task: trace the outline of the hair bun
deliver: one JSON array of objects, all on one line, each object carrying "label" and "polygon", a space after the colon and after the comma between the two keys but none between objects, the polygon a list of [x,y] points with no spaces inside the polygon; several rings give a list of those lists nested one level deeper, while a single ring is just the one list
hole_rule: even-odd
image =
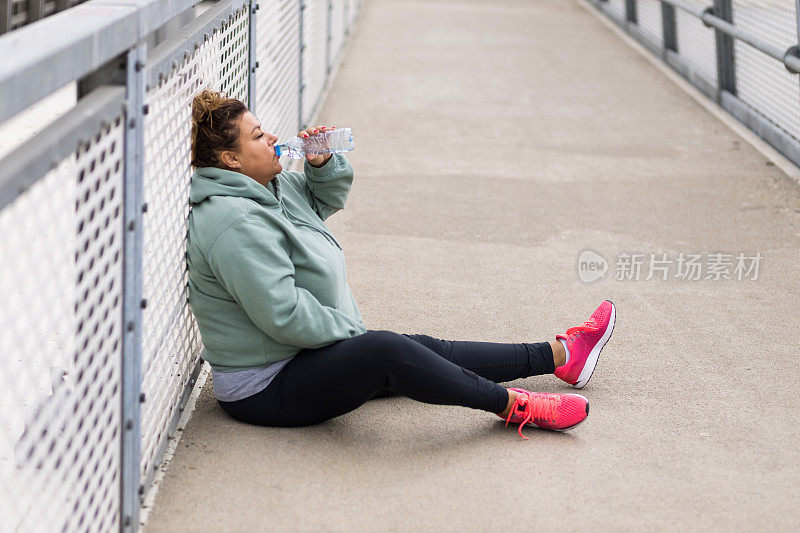
[{"label": "hair bun", "polygon": [[198,125],[208,123],[209,127],[213,127],[212,119],[213,113],[220,105],[224,98],[220,92],[204,89],[194,97],[192,105],[192,119],[194,123]]},{"label": "hair bun", "polygon": [[215,167],[224,168],[219,158],[220,152],[226,150],[235,150],[238,144],[241,118],[248,109],[244,103],[237,99],[228,97],[222,92],[205,88],[195,95],[192,100],[191,131],[191,164],[195,167]]}]

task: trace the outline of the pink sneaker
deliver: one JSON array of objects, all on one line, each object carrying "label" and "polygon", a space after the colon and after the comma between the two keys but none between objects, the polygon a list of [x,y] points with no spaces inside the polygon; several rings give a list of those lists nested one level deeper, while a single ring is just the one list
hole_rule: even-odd
[{"label": "pink sneaker", "polygon": [[538,393],[516,388],[510,388],[518,393],[507,418],[499,415],[502,419],[506,420],[506,427],[510,423],[519,424],[518,432],[524,439],[530,440],[522,434],[521,428],[525,425],[530,425],[550,430],[563,431],[573,428],[582,422],[587,417],[589,410],[589,402],[584,396],[576,394],[560,394]]},{"label": "pink sneaker", "polygon": [[615,308],[613,303],[606,299],[595,311],[588,320],[582,325],[569,328],[565,335],[556,335],[557,339],[566,341],[570,354],[569,362],[555,369],[556,376],[579,389],[585,386],[591,377],[596,366],[600,352],[612,334],[615,323]]}]

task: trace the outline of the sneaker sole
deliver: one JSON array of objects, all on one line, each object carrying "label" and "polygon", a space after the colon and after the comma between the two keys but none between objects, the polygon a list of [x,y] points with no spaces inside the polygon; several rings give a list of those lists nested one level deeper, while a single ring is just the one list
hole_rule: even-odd
[{"label": "sneaker sole", "polygon": [[576,383],[572,386],[577,389],[583,388],[589,381],[594,371],[598,361],[600,353],[612,334],[615,324],[616,313],[615,306],[612,301],[612,311],[609,323],[603,336],[591,351]]}]

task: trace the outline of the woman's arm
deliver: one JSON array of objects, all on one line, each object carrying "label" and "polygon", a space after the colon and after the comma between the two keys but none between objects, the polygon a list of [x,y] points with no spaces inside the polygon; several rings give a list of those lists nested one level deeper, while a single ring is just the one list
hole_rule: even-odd
[{"label": "woman's arm", "polygon": [[220,283],[243,309],[256,326],[279,343],[306,348],[317,348],[366,332],[365,326],[336,309],[322,305],[311,292],[295,285],[294,266],[289,257],[289,246],[284,234],[276,228],[272,228],[257,216],[251,216],[239,220],[224,231],[216,240],[208,254],[209,265]]},{"label": "woman's arm", "polygon": [[306,161],[304,167],[304,173],[291,171],[287,172],[287,179],[291,181],[294,188],[305,194],[311,207],[323,221],[336,212],[344,208],[354,177],[353,170],[346,158],[341,154],[335,154],[321,167],[314,167]]},{"label": "woman's arm", "polygon": [[[304,173],[289,171],[287,176],[293,187],[306,196],[311,207],[323,221],[336,212],[343,209],[354,178],[353,170],[346,158],[340,154],[332,155],[307,155],[304,164]],[[330,128],[321,126],[298,132],[300,138],[309,138],[323,133]]]},{"label": "woman's arm", "polygon": [[305,167],[306,184],[312,195],[313,202],[312,206],[323,221],[336,212],[344,208],[350,190],[354,179],[353,169],[343,154],[335,154],[321,167],[315,167],[306,162]]}]

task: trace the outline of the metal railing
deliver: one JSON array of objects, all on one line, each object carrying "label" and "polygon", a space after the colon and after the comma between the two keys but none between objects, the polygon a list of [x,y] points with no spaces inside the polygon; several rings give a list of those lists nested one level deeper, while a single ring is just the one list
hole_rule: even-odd
[{"label": "metal railing", "polygon": [[800,0],[591,0],[595,6],[684,77],[795,164],[800,166],[800,78]]},{"label": "metal railing", "polygon": [[86,1],[87,0],[0,0],[0,35],[37,21],[43,18],[65,10],[71,7]]},{"label": "metal railing", "polygon": [[185,255],[190,175],[190,124],[192,95],[207,86],[245,101],[265,127],[281,137],[293,135],[314,116],[361,5],[355,0],[220,0],[148,51],[153,35],[193,6],[193,0],[93,0],[0,37],[0,125],[67,84],[77,82],[78,104],[0,161],[0,403],[0,507],[5,531],[130,531],[138,529],[140,507],[172,437],[201,368],[201,340],[187,304]]}]

